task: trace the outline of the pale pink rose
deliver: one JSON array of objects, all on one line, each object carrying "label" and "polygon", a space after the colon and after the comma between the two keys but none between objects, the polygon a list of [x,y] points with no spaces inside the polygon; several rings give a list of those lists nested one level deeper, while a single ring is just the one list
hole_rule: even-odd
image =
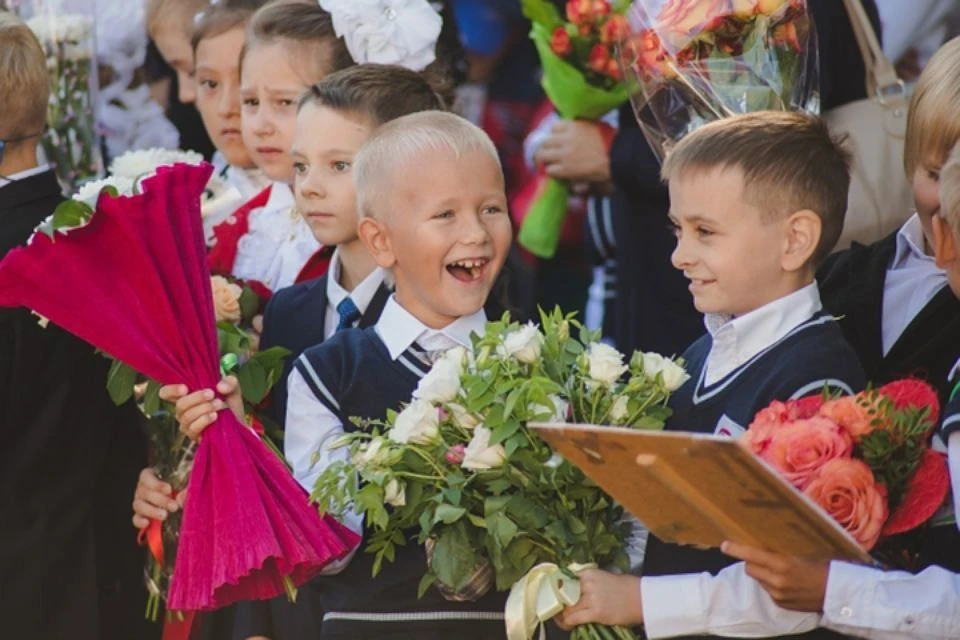
[{"label": "pale pink rose", "polygon": [[824,465],[817,477],[813,479],[804,492],[852,535],[855,540],[867,551],[873,548],[880,537],[884,524],[888,517],[888,508],[886,491],[883,486],[876,483],[873,475],[867,464],[860,460],[852,459],[835,459]]},{"label": "pale pink rose", "polygon": [[668,48],[671,53],[676,53],[703,33],[717,27],[723,19],[731,14],[731,0],[669,0],[663,7],[657,16],[656,21],[659,32],[663,35],[663,39],[669,44]]},{"label": "pale pink rose", "polygon": [[771,432],[769,442],[760,457],[779,471],[792,484],[803,491],[826,463],[834,459],[849,457],[853,449],[852,439],[843,429],[831,421],[821,418],[813,418],[789,423]]},{"label": "pale pink rose", "polygon": [[243,290],[240,286],[231,283],[221,276],[212,276],[211,281],[213,296],[215,315],[218,322],[224,321],[236,324],[241,320],[241,311],[239,300]]}]

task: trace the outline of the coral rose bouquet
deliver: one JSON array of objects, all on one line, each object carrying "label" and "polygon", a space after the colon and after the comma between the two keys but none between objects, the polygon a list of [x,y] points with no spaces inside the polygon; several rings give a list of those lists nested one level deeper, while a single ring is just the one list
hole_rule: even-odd
[{"label": "coral rose bouquet", "polygon": [[931,519],[944,501],[948,488],[948,478],[944,456],[929,448],[939,411],[936,392],[922,381],[908,379],[893,382],[877,389],[840,397],[812,397],[785,403],[775,402],[757,415],[740,442],[776,470],[788,481],[830,515],[867,551],[875,550],[880,540],[915,529]]},{"label": "coral rose bouquet", "polygon": [[[551,0],[522,0],[523,11],[532,24],[531,37],[537,49],[543,68],[542,87],[557,111],[564,119],[582,119],[594,121],[627,101],[627,95],[622,82],[621,68],[616,56],[616,47],[625,35],[627,24],[624,14],[629,5],[629,0],[567,0],[565,16],[561,16]],[[550,178],[543,182],[543,188],[535,197],[518,235],[518,242],[538,257],[552,257],[557,247],[569,197],[569,189],[567,183]]]},{"label": "coral rose bouquet", "polygon": [[[625,543],[630,531],[622,509],[573,465],[558,457],[527,425],[528,421],[581,422],[660,430],[669,414],[667,399],[687,378],[680,362],[654,354],[635,353],[629,360],[559,311],[542,315],[542,327],[500,321],[488,324],[484,337],[475,336],[471,349],[456,348],[445,353],[420,382],[409,404],[383,422],[357,421],[359,428],[332,445],[350,447],[349,461],[331,464],[319,477],[313,495],[323,513],[341,514],[352,508],[366,516],[366,551],[375,554],[374,572],[394,557],[398,544],[426,544],[428,552],[420,593],[435,587],[448,599],[477,600],[491,588],[511,592],[506,615],[509,640],[530,637],[537,625],[579,598],[576,571],[589,564],[625,566]],[[629,630],[595,627],[575,629],[573,638],[611,637],[633,638]],[[541,585],[545,593],[538,608],[535,604]]]},{"label": "coral rose bouquet", "polygon": [[634,111],[653,149],[662,156],[671,145],[703,124],[732,115],[761,110],[802,110],[819,113],[819,75],[815,29],[804,0],[635,0],[628,12],[629,36],[621,50],[625,77]]}]

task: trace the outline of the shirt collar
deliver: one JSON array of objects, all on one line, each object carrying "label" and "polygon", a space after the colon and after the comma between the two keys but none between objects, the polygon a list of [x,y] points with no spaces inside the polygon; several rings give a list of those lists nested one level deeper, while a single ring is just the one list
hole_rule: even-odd
[{"label": "shirt collar", "polygon": [[934,258],[926,254],[924,248],[925,242],[922,226],[918,214],[914,213],[902,226],[896,236],[896,246],[894,255],[891,265],[891,269],[901,268],[910,262],[918,260],[924,261],[934,264]]},{"label": "shirt collar", "polygon": [[269,210],[282,209],[289,209],[293,207],[295,203],[293,193],[289,184],[275,181],[271,183],[270,195],[263,209]]},{"label": "shirt collar", "polygon": [[470,348],[472,333],[483,335],[487,319],[482,309],[468,316],[461,317],[442,329],[437,330],[429,328],[398,303],[395,296],[390,296],[376,325],[377,332],[385,344],[390,354],[391,358],[395,360],[415,342],[430,352],[436,348],[449,348],[453,343]]},{"label": "shirt collar", "polygon": [[42,164],[36,167],[15,173],[4,178],[0,176],[0,186],[13,182],[35,176],[43,173],[49,170],[50,166],[46,164]]},{"label": "shirt collar", "polygon": [[384,282],[387,271],[378,266],[350,292],[343,288],[339,282],[342,268],[339,249],[336,249],[331,259],[326,282],[326,292],[328,305],[336,309],[343,300],[350,297],[361,314],[365,312],[380,286]]},{"label": "shirt collar", "polygon": [[735,357],[737,366],[744,363],[784,337],[790,332],[822,309],[819,291],[816,283],[812,283],[788,295],[773,301],[755,310],[736,318],[717,314],[706,314],[704,323],[716,346],[720,343],[732,343],[727,351],[731,357]]}]

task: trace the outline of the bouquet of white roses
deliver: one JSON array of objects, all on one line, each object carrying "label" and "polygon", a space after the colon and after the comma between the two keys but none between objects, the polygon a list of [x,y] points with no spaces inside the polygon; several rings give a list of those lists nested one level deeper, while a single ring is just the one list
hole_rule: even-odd
[{"label": "bouquet of white roses", "polygon": [[[667,402],[671,393],[687,379],[680,362],[654,354],[635,353],[629,360],[572,319],[557,311],[542,316],[542,328],[513,324],[506,320],[489,324],[484,337],[475,337],[472,349],[456,348],[444,354],[419,384],[410,403],[399,413],[390,412],[385,423],[360,421],[361,428],[333,446],[350,446],[349,462],[333,463],[318,479],[313,496],[322,511],[340,515],[353,508],[364,514],[371,530],[366,551],[376,554],[374,571],[394,557],[396,546],[415,541],[428,547],[428,561],[420,593],[435,584],[448,599],[477,599],[491,587],[521,593],[527,586],[526,573],[545,562],[576,586],[575,572],[585,564],[626,566],[625,546],[630,529],[622,510],[572,464],[561,459],[526,425],[528,421],[582,422],[660,430],[670,413]],[[507,623],[511,638],[531,633],[537,622],[522,606],[508,606]],[[631,638],[629,630],[591,626],[577,629],[572,637],[608,637]],[[566,601],[558,600],[552,610],[538,618],[542,621],[558,612]],[[579,330],[579,341],[570,331]]]}]

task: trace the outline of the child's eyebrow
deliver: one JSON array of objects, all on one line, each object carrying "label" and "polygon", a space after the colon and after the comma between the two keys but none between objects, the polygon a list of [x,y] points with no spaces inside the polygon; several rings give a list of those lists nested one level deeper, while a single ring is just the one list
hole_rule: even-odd
[{"label": "child's eyebrow", "polygon": [[275,88],[265,87],[265,91],[268,95],[275,96],[298,96],[303,92],[299,89],[291,88]]}]

